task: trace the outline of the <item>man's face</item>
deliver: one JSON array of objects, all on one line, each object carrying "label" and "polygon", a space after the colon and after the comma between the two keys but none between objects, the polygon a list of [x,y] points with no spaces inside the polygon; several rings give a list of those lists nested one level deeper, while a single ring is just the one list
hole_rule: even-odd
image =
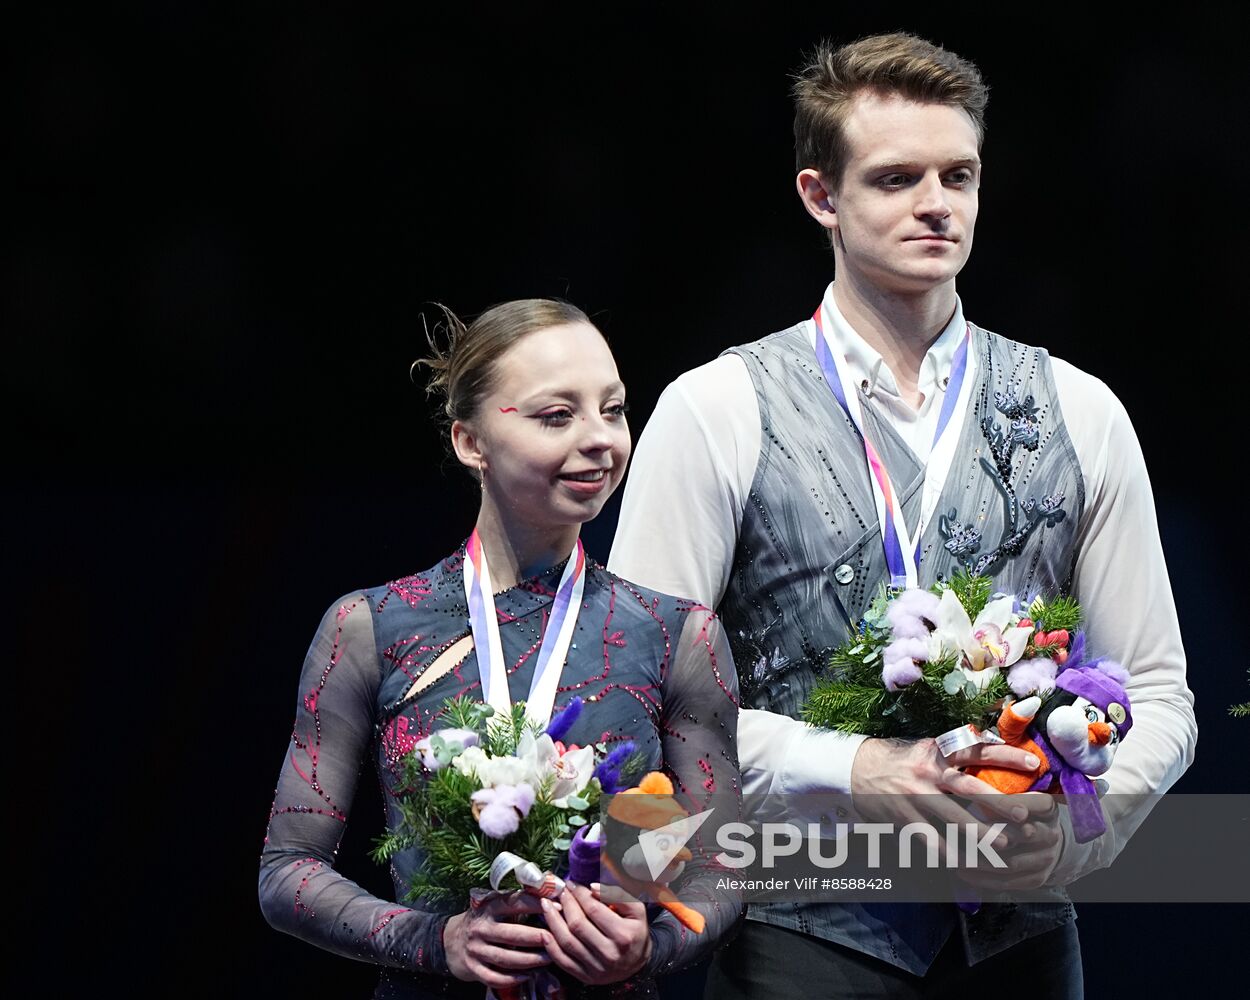
[{"label": "man's face", "polygon": [[919,293],[953,280],[969,257],[977,213],[980,172],[976,131],[967,113],[946,105],[910,102],[898,96],[864,93],[857,97],[846,126],[850,154],[839,188],[829,196],[834,215],[827,224],[833,230],[838,279],[868,284],[888,293]]}]

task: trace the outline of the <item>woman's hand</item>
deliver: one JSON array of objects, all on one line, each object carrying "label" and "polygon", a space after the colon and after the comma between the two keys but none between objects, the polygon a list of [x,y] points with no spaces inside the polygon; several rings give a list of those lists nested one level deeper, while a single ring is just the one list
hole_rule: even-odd
[{"label": "woman's hand", "polygon": [[543,898],[541,906],[549,931],[547,950],[552,960],[558,967],[582,982],[594,985],[608,984],[629,978],[645,966],[651,955],[651,941],[645,906],[640,902],[605,905],[591,888],[568,882],[558,905]]},{"label": "woman's hand", "polygon": [[519,916],[540,912],[537,899],[519,892],[506,896],[499,896],[450,918],[444,928],[444,946],[449,970],[456,979],[480,982],[488,986],[499,988],[521,984],[526,980],[525,972],[549,965],[552,959],[543,951],[544,940],[551,938],[542,928],[514,922]]}]

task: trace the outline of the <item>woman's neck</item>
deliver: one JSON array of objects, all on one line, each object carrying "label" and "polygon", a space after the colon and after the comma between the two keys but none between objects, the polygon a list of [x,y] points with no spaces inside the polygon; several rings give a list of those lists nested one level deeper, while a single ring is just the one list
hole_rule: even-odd
[{"label": "woman's neck", "polygon": [[484,495],[475,528],[480,538],[489,568],[492,591],[498,593],[516,586],[520,581],[540,574],[568,557],[580,532],[580,525],[576,524],[539,529],[507,522],[488,495]]}]

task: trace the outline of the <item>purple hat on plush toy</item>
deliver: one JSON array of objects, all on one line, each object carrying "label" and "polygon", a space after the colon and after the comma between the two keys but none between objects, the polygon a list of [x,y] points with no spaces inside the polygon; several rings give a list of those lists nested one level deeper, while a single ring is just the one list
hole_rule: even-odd
[{"label": "purple hat on plush toy", "polygon": [[1101,660],[1072,669],[1066,669],[1059,674],[1055,682],[1055,687],[1086,699],[1104,712],[1109,721],[1115,724],[1121,737],[1125,736],[1132,727],[1132,717],[1129,698],[1124,686],[1128,682],[1129,674],[1121,665],[1109,660]]}]

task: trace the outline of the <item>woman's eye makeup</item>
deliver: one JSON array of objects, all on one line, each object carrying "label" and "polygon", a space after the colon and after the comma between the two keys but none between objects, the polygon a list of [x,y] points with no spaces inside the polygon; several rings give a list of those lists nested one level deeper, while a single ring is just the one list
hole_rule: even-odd
[{"label": "woman's eye makeup", "polygon": [[[549,426],[565,426],[574,419],[575,415],[572,408],[565,406],[551,408],[534,414],[534,418]],[[615,419],[624,418],[629,411],[629,404],[623,401],[605,406],[601,412],[606,417]]]},{"label": "woman's eye makeup", "polygon": [[562,426],[572,420],[573,416],[572,412],[567,408],[562,407],[544,411],[537,414],[537,418],[545,424],[551,426]]}]

